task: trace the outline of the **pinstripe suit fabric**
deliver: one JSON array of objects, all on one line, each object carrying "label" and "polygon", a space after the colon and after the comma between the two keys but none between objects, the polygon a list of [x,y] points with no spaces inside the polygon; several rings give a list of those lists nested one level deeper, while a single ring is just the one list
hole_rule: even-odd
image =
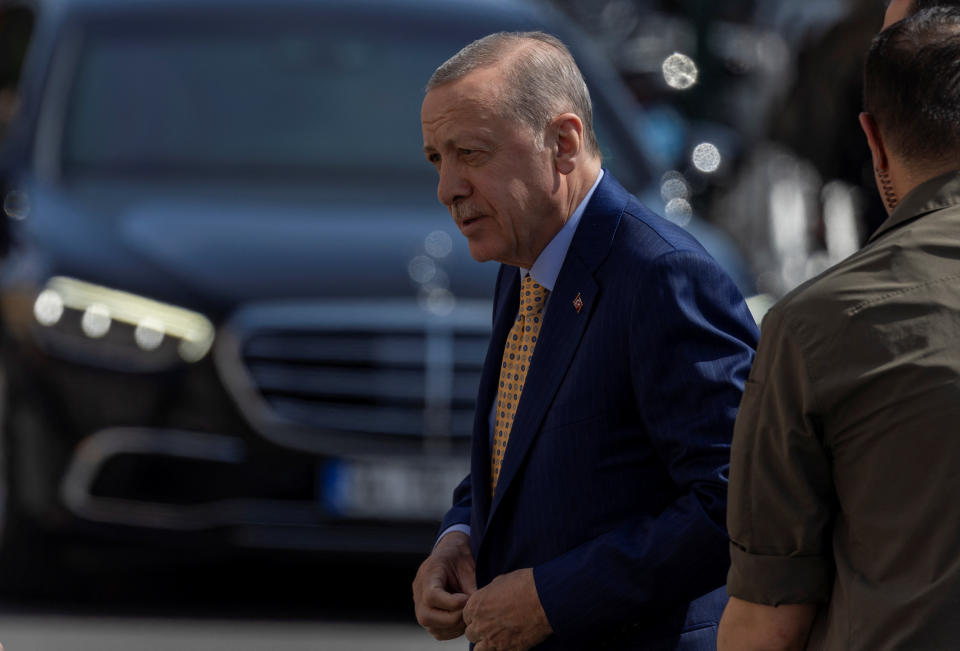
[{"label": "pinstripe suit fabric", "polygon": [[[491,494],[489,411],[495,398],[504,343],[516,315],[520,282],[517,268],[501,267],[495,292],[493,331],[479,390],[470,475],[460,484],[442,527],[469,523],[479,586],[511,570],[533,566],[538,593],[555,634],[542,645],[542,649],[712,649],[725,595],[722,587],[729,562],[725,526],[726,480],[733,423],[757,339],[757,329],[740,293],[729,278],[689,234],[646,210],[607,172],[587,207],[555,285],[520,401],[497,487]],[[583,303],[579,311],[572,305],[579,294]]]}]

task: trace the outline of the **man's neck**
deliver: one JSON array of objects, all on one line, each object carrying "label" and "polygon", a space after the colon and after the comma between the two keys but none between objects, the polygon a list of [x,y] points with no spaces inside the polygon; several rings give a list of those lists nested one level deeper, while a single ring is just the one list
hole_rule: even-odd
[{"label": "man's neck", "polygon": [[561,185],[559,192],[558,209],[554,216],[549,222],[549,228],[545,227],[539,234],[540,240],[536,242],[536,246],[531,248],[525,256],[512,260],[500,260],[502,263],[527,269],[531,268],[544,249],[565,226],[580,204],[588,194],[596,181],[601,169],[601,162],[598,157],[596,160],[578,167],[568,174],[560,176]]},{"label": "man's neck", "polygon": [[[910,162],[896,156],[889,156],[889,175],[891,188],[896,195],[898,203],[915,188],[929,180],[958,169],[956,161],[920,162]],[[888,203],[888,212],[892,212],[893,208]],[[885,189],[880,188],[881,196]]]}]

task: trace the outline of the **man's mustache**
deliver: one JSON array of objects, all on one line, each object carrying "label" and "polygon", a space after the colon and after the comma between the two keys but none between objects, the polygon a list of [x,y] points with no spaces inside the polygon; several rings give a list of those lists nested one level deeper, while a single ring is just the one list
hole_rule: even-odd
[{"label": "man's mustache", "polygon": [[451,206],[450,211],[457,224],[462,224],[466,221],[472,219],[482,216],[483,212],[473,204],[462,203],[458,203]]}]

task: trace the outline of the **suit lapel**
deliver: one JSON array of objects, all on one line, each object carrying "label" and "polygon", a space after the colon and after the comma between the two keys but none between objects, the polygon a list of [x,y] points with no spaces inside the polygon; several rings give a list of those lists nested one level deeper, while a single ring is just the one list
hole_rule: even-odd
[{"label": "suit lapel", "polygon": [[[558,282],[551,297],[520,400],[492,504],[490,518],[495,513],[504,493],[514,478],[536,435],[578,347],[596,304],[599,287],[579,260],[570,260],[571,264],[566,263],[560,277],[569,282]],[[572,304],[579,293],[583,303],[579,314]]]},{"label": "suit lapel", "polygon": [[501,276],[498,293],[495,297],[493,328],[484,363],[478,395],[473,432],[471,463],[471,473],[474,503],[480,522],[485,522],[489,511],[490,499],[490,440],[489,417],[494,400],[496,400],[503,350],[509,331],[515,319],[519,303],[520,276],[517,268],[503,266],[501,270]]},{"label": "suit lapel", "polygon": [[[607,172],[585,211],[567,254],[548,304],[539,338],[521,396],[487,523],[491,520],[507,489],[515,477],[540,429],[541,424],[574,357],[600,296],[600,289],[592,274],[608,253],[622,212],[630,195]],[[582,306],[578,312],[574,304],[579,295]],[[502,351],[505,332],[498,350]],[[489,446],[486,453],[489,458]]]}]

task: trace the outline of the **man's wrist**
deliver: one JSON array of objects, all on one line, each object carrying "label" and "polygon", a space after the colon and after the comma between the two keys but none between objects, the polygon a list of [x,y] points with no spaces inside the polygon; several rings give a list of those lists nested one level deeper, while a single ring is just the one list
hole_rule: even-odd
[{"label": "man's wrist", "polygon": [[447,535],[453,533],[463,533],[466,537],[468,542],[471,534],[471,528],[469,525],[461,524],[455,524],[445,529],[437,538],[434,547],[435,549]]},{"label": "man's wrist", "polygon": [[527,581],[532,590],[532,602],[536,603],[535,612],[535,625],[538,631],[544,638],[550,635],[554,632],[540,598],[539,591],[537,587],[533,568],[528,568],[522,571],[526,574]]}]

